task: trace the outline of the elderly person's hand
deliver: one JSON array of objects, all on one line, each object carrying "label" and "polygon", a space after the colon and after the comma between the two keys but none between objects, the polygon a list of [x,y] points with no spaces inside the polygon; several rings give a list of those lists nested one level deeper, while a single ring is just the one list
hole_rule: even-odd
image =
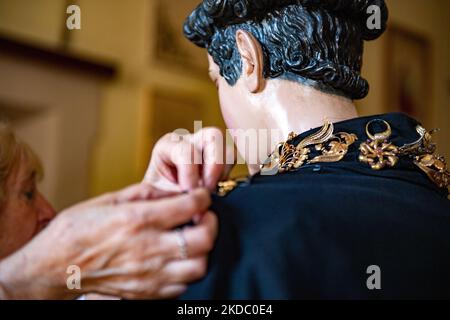
[{"label": "elderly person's hand", "polygon": [[216,128],[204,128],[196,133],[188,135],[180,135],[176,133],[170,133],[161,138],[154,147],[151,159],[144,181],[160,189],[180,192],[194,189],[200,187],[204,187],[211,191],[215,190],[218,182],[228,176],[235,163],[236,158],[236,154],[234,146],[228,146],[225,144],[222,132]]},{"label": "elderly person's hand", "polygon": [[[50,299],[73,298],[85,293],[92,292],[131,299],[168,298],[177,296],[185,290],[187,283],[197,280],[205,274],[207,263],[207,254],[212,249],[217,230],[217,221],[215,215],[207,211],[210,204],[209,192],[200,188],[187,194],[162,198],[163,194],[147,184],[142,184],[83,203],[63,212],[29,243],[22,249],[0,262],[0,298],[25,299]],[[78,266],[81,271],[81,290],[69,290],[66,283],[69,276],[66,269],[70,266]],[[203,214],[197,225],[184,228],[182,232],[173,230],[177,227],[190,222],[194,215]]]}]

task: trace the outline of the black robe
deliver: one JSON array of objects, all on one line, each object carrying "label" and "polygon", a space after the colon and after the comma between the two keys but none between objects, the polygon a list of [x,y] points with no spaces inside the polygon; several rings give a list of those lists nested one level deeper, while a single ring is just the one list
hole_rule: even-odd
[{"label": "black robe", "polygon": [[[420,137],[416,131],[417,121],[401,114],[389,114],[373,117],[360,118],[335,124],[335,132],[355,133],[359,139],[341,162],[305,165],[297,171],[271,176],[256,175],[225,197],[214,196],[213,209],[219,217],[219,233],[215,248],[210,256],[209,271],[204,279],[190,286],[181,299],[369,299],[450,298],[450,203],[447,189],[440,189],[409,159],[402,157],[396,167],[377,171],[358,161],[359,145],[367,139],[365,128],[369,120],[384,119],[391,125],[393,132],[390,141],[398,146],[414,142]],[[381,289],[368,289],[367,282],[374,271],[367,269],[371,266],[379,267]],[[319,129],[301,134],[300,140]]]}]

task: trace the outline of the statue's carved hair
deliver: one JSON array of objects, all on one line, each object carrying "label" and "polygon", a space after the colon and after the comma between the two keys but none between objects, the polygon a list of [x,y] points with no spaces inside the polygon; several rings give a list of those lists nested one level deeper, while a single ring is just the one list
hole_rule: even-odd
[{"label": "statue's carved hair", "polygon": [[[264,60],[264,77],[269,78],[282,77],[310,85],[324,91],[343,95],[353,99],[361,99],[368,94],[369,84],[361,75],[362,59],[364,40],[374,40],[385,31],[388,17],[388,11],[384,0],[204,0],[187,19],[184,26],[184,32],[187,38],[197,45],[206,48],[214,60],[219,65],[222,75],[230,85],[234,85],[240,77],[242,70],[241,58],[237,49],[235,37],[236,31],[241,29],[252,33],[260,43],[263,50]],[[367,23],[372,11],[367,9],[373,5],[380,9],[381,29],[369,29]]]}]

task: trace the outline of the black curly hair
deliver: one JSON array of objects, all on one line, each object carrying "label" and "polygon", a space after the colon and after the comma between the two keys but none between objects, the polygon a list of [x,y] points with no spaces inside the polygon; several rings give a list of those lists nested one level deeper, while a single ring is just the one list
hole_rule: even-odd
[{"label": "black curly hair", "polygon": [[[364,40],[375,40],[385,31],[388,18],[388,10],[384,0],[204,0],[187,19],[184,26],[185,37],[197,45],[206,49],[220,68],[221,74],[230,85],[234,85],[240,77],[242,70],[241,58],[236,46],[235,33],[240,29],[251,32],[261,44],[264,57],[264,77],[269,78],[281,77],[309,85],[326,92],[342,95],[354,99],[362,99],[368,94],[369,84],[361,75],[362,59]],[[367,21],[372,13],[369,8],[374,5],[381,10],[381,28],[371,30],[367,26]]]}]

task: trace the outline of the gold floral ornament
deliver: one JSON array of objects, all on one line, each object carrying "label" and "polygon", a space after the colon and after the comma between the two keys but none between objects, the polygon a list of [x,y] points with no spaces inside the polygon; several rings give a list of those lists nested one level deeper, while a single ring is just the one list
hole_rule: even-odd
[{"label": "gold floral ornament", "polygon": [[290,142],[299,136],[294,133],[290,133],[286,142],[283,142],[278,145],[275,150],[261,167],[261,175],[273,175],[290,171],[299,168],[307,161],[311,150],[307,147],[314,145],[324,143],[332,137],[334,129],[333,124],[328,121],[326,121],[323,127],[316,133],[309,136],[304,139],[296,146]]},{"label": "gold floral ornament", "polygon": [[439,130],[436,129],[429,132],[424,128],[419,125],[415,128],[421,137],[415,142],[404,146],[400,148],[400,154],[413,157],[415,165],[421,169],[439,188],[448,188],[450,181],[450,172],[448,171],[446,162],[444,157],[435,154],[437,148],[436,144],[432,140],[432,135]]},{"label": "gold floral ornament", "polygon": [[[356,135],[352,134],[344,133],[333,134],[334,130],[334,126],[331,122],[326,121],[323,127],[317,132],[303,139],[296,147],[292,142],[298,136],[294,133],[289,134],[287,141],[280,143],[266,161],[261,167],[261,175],[274,175],[278,173],[285,173],[300,168],[306,163],[311,164],[321,162],[336,162],[342,160],[347,153],[350,145],[354,143],[357,139]],[[316,157],[311,160],[309,158],[311,151],[310,147],[315,147],[316,151],[321,151],[322,155]]]},{"label": "gold floral ornament", "polygon": [[448,188],[450,180],[450,173],[447,169],[447,165],[444,157],[431,154],[424,154],[426,155],[417,156],[414,162],[421,170],[425,172],[430,179],[440,188]]},{"label": "gold floral ornament", "polygon": [[354,134],[343,133],[336,134],[332,137],[330,142],[323,144],[316,145],[316,150],[321,151],[322,155],[316,157],[308,162],[308,164],[318,163],[323,162],[338,162],[342,160],[348,152],[350,146],[358,140],[357,136]]},{"label": "gold floral ornament", "polygon": [[[394,167],[398,162],[399,149],[388,140],[392,134],[392,129],[388,122],[378,119],[376,119],[369,122],[366,126],[366,133],[369,138],[366,143],[362,143],[360,146],[360,152],[359,161],[368,164],[374,170],[380,170],[389,167]],[[376,122],[381,122],[386,126],[386,130],[384,132],[373,134],[370,131],[370,126]]]},{"label": "gold floral ornament", "polygon": [[407,144],[399,148],[399,155],[404,155],[409,156],[414,155],[431,154],[435,153],[437,148],[436,144],[432,140],[432,135],[440,130],[436,129],[429,132],[419,124],[416,128],[417,133],[421,136],[419,139],[413,143]]}]

